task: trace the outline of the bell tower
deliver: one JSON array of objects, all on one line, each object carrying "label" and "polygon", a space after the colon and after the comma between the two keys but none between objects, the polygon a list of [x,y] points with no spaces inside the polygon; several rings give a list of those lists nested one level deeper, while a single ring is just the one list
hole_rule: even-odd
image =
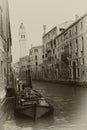
[{"label": "bell tower", "polygon": [[24,57],[25,55],[26,57],[26,33],[25,28],[23,24],[23,22],[22,22],[19,28],[19,37],[20,51],[20,58]]}]

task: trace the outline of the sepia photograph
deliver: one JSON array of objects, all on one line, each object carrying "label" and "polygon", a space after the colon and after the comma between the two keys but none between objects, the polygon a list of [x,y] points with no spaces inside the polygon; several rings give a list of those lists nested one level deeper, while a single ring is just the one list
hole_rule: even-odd
[{"label": "sepia photograph", "polygon": [[0,130],[87,130],[87,1],[85,0],[21,0],[0,0]]}]

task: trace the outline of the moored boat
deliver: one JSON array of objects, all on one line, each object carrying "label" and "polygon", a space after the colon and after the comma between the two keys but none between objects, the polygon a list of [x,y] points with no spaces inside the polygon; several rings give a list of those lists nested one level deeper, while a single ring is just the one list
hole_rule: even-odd
[{"label": "moored boat", "polygon": [[38,92],[37,91],[32,89],[32,85],[31,74],[29,69],[27,70],[26,70],[21,67],[20,66],[19,80],[17,80],[15,90],[15,113],[21,114],[27,116],[32,117],[30,118],[36,119],[41,117],[47,114],[49,114],[53,112],[53,108],[51,104]]},{"label": "moored boat", "polygon": [[[21,84],[17,85],[21,88],[17,89],[22,91],[16,93],[16,101],[15,108],[15,112],[23,115],[28,116],[36,120],[36,119],[51,113],[53,112],[53,108],[51,104],[50,105],[44,97],[43,99],[43,96],[39,93],[31,88],[27,87],[26,85]],[[22,89],[21,87],[23,87],[23,91]],[[25,89],[24,87],[25,86]]]}]

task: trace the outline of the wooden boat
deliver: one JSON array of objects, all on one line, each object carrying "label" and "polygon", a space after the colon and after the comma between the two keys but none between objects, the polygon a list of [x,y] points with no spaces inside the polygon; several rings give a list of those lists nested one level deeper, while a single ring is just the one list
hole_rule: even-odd
[{"label": "wooden boat", "polygon": [[49,114],[53,112],[53,108],[51,104],[50,105],[44,97],[43,99],[43,96],[39,93],[36,91],[32,89],[32,83],[30,71],[29,69],[27,70],[26,70],[22,68],[20,68],[20,76],[18,81],[17,82],[15,90],[15,96],[16,96],[15,100],[16,98],[15,103],[15,112],[26,116],[33,117],[31,118],[35,119],[39,118],[47,114]]},{"label": "wooden boat", "polygon": [[[15,112],[23,115],[28,116],[36,120],[36,119],[51,113],[53,112],[53,108],[41,94],[34,90],[30,88],[25,86],[25,88],[23,88],[23,90],[21,88],[19,89],[23,91],[16,93],[16,103]],[[22,84],[20,85],[18,86],[20,87],[22,87],[23,84]]]}]

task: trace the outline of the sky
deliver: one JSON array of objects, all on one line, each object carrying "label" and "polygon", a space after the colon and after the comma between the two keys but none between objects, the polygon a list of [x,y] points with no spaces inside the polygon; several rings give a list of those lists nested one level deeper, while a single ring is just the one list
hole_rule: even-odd
[{"label": "sky", "polygon": [[26,45],[27,43],[27,54],[29,54],[29,50],[31,47],[32,46],[41,45],[42,43],[43,29],[43,25],[46,25],[47,27],[47,32],[55,26],[69,20],[75,20],[75,15],[78,14],[79,16],[80,17],[87,12],[87,0],[7,0],[9,1],[9,5],[10,21],[11,25],[12,41],[12,47],[13,63],[18,61],[20,55],[19,38],[19,27],[21,22],[23,21],[24,25],[26,29],[27,40]]}]

